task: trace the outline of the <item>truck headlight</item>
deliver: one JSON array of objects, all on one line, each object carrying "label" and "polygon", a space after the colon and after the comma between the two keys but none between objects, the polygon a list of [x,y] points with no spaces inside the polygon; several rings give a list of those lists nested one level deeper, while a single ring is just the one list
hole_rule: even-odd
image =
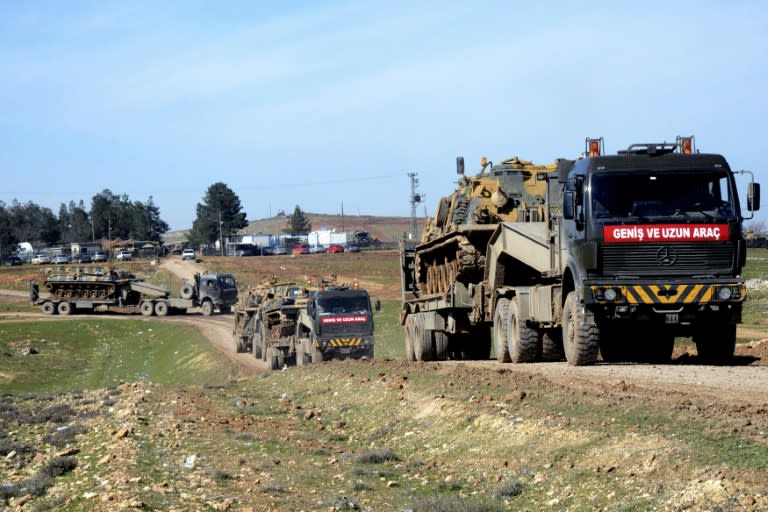
[{"label": "truck headlight", "polygon": [[724,301],[727,300],[731,299],[732,295],[732,290],[727,286],[723,287],[721,287],[718,292],[718,295],[719,299]]},{"label": "truck headlight", "polygon": [[608,301],[615,301],[617,297],[617,293],[613,288],[609,288],[605,290],[604,295],[605,299]]}]

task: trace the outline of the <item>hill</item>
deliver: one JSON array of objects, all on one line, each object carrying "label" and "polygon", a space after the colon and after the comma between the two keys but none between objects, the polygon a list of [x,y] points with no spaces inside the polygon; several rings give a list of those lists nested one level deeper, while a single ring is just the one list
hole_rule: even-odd
[{"label": "hill", "polygon": [[[337,232],[366,231],[372,236],[383,242],[397,242],[405,233],[410,232],[412,221],[410,217],[361,215],[306,213],[313,230],[325,229],[336,230]],[[264,233],[269,234],[280,234],[287,225],[288,217],[281,215],[250,221],[247,227],[240,231],[246,234]],[[164,237],[166,245],[182,242],[186,239],[187,230],[168,232]],[[420,233],[425,221],[425,217],[417,217],[417,232]]]}]

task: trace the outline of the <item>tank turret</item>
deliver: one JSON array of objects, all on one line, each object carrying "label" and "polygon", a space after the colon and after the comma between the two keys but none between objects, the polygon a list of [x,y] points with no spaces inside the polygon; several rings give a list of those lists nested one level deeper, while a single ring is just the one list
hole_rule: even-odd
[{"label": "tank turret", "polygon": [[449,196],[441,198],[435,216],[427,220],[420,243],[416,249],[415,279],[420,293],[429,294],[445,293],[454,281],[473,282],[480,280],[483,270],[488,240],[498,225],[503,222],[547,222],[555,204],[559,210],[562,201],[556,177],[558,162],[541,166],[514,156],[495,165],[483,158],[480,171],[475,176],[464,176],[463,157],[457,160],[457,170],[460,176],[456,190]]}]

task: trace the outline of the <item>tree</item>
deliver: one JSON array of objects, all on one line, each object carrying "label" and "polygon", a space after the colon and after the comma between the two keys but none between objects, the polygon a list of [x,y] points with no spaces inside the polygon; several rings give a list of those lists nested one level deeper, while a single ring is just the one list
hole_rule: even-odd
[{"label": "tree", "polygon": [[45,244],[52,244],[60,241],[61,233],[59,223],[57,218],[49,208],[41,207],[33,202],[29,202],[22,204],[14,200],[9,210],[11,222],[11,231],[16,240],[20,242],[28,242],[34,245]]},{"label": "tree", "polygon": [[15,251],[18,240],[14,235],[11,228],[12,224],[12,220],[10,212],[6,208],[4,203],[0,201],[0,255],[6,255],[11,254]]},{"label": "tree", "polygon": [[111,239],[116,238],[159,241],[162,234],[169,230],[168,224],[160,218],[159,209],[154,203],[151,195],[146,203],[139,201],[131,202],[127,195],[118,196],[106,189],[92,198],[91,215],[95,237]]},{"label": "tree", "polygon": [[68,205],[62,203],[59,210],[58,222],[61,232],[61,241],[68,242],[75,242],[89,240],[93,237],[89,214],[85,209],[82,199],[77,205],[71,200]]},{"label": "tree", "polygon": [[288,226],[282,230],[285,232],[291,234],[297,234],[311,232],[311,224],[305,213],[301,209],[297,204],[293,213],[288,219]]},{"label": "tree", "polygon": [[196,208],[197,216],[188,237],[189,241],[194,245],[212,245],[224,235],[234,232],[248,225],[245,212],[243,212],[239,198],[227,185],[221,182],[217,182],[210,186],[207,191],[202,203],[198,203]]}]

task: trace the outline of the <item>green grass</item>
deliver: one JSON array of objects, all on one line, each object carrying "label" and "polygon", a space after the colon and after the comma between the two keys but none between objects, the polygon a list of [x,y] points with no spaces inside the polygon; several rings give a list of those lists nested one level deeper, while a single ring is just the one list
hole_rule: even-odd
[{"label": "green grass", "polygon": [[403,327],[400,325],[399,318],[401,306],[399,301],[391,300],[381,302],[381,311],[377,312],[374,317],[375,327],[375,352],[374,357],[378,359],[403,359],[404,355],[404,340]]},{"label": "green grass", "polygon": [[[226,359],[213,349],[208,341],[194,328],[159,322],[136,320],[113,320],[106,319],[29,322],[0,322],[0,390],[9,391],[52,392],[77,389],[88,389],[112,386],[121,381],[147,380],[155,383],[194,384],[221,383],[230,376],[231,366]],[[38,352],[30,355],[29,348]]]}]

